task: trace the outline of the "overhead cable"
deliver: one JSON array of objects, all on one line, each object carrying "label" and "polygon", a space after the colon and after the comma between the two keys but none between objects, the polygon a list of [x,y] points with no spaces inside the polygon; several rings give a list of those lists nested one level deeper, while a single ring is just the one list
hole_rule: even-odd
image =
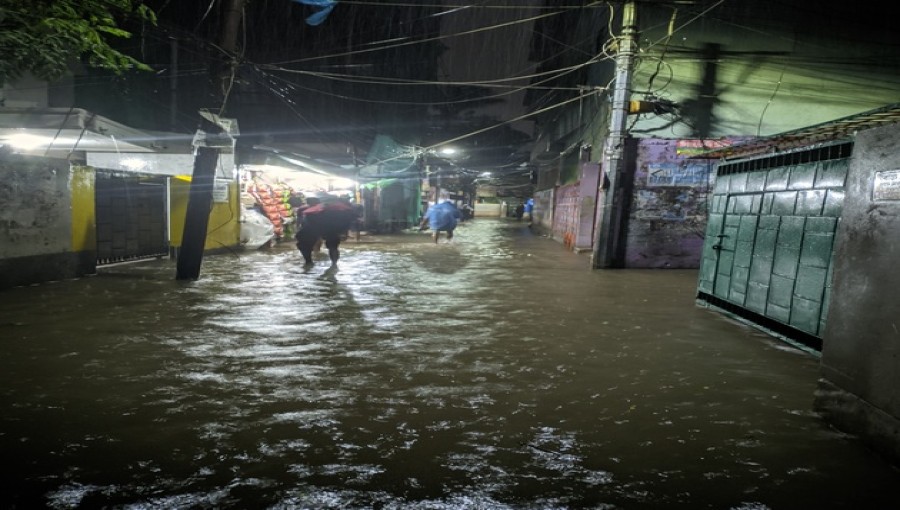
[{"label": "overhead cable", "polygon": [[[514,25],[538,20],[561,14],[566,11],[558,11],[503,23],[450,34],[421,39],[382,46],[375,48],[370,48],[339,53],[277,62],[271,63],[280,65],[285,64],[296,63],[361,54],[417,44],[477,33]],[[602,3],[595,1],[588,5],[592,5]]]}]

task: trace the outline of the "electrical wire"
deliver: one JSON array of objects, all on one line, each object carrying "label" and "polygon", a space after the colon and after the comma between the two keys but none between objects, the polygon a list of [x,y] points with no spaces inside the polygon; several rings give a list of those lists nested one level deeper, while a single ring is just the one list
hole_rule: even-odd
[{"label": "electrical wire", "polygon": [[[526,79],[532,79],[550,74],[560,73],[568,69],[576,70],[593,63],[597,63],[598,55],[592,55],[573,46],[566,45],[571,49],[583,52],[592,57],[589,61],[566,68],[556,69],[544,72],[527,75],[520,75],[492,80],[466,81],[451,81],[417,80],[370,76],[362,78],[344,73],[331,73],[290,69],[279,66],[269,65],[260,65],[260,67],[270,70],[330,78],[341,81],[364,83],[407,85],[448,85],[471,86],[497,86],[503,82],[518,81]],[[562,54],[564,50],[552,56],[528,67],[538,66]],[[577,90],[577,88],[567,87],[547,87],[552,90]],[[557,42],[553,38],[548,38]],[[581,42],[588,39],[584,38]]]},{"label": "electrical wire", "polygon": [[659,44],[664,41],[669,41],[674,34],[689,26],[699,19],[703,17],[717,7],[725,2],[725,0],[718,0],[716,3],[708,7],[673,30],[671,28],[665,37],[661,38],[656,41],[649,44],[645,49],[649,49]]},{"label": "electrical wire", "polygon": [[678,12],[677,8],[673,10],[668,26],[667,35],[661,54],[658,58],[656,69],[647,80],[647,87],[648,93],[652,93],[654,80],[659,73],[664,62],[667,51],[669,47],[669,44],[674,33],[674,25]]},{"label": "electrical wire", "polygon": [[392,101],[372,100],[361,98],[356,98],[344,95],[330,93],[292,83],[293,86],[312,92],[342,99],[367,103],[382,104],[405,105],[424,105],[432,106],[462,104],[488,100],[510,95],[519,92],[531,89],[533,86],[555,80],[564,75],[598,62],[600,55],[580,64],[559,70],[556,75],[531,85],[521,87],[513,90],[491,95],[475,98],[441,102],[433,101],[416,102],[406,101]]},{"label": "electrical wire", "polygon": [[460,8],[475,9],[520,9],[524,8],[539,9],[566,9],[577,10],[594,5],[574,5],[542,6],[522,4],[520,5],[488,5],[484,4],[480,5],[462,4],[442,4],[438,3],[434,4],[420,3],[390,2],[378,2],[355,0],[340,0],[340,3],[351,5],[384,6],[395,7],[427,7],[456,9]]},{"label": "electrical wire", "polygon": [[468,86],[490,86],[502,83],[532,79],[551,74],[577,70],[598,61],[598,56],[594,56],[586,62],[564,68],[528,75],[523,75],[490,80],[466,81],[419,80],[370,76],[362,78],[356,78],[352,75],[341,73],[333,73],[297,70],[267,65],[259,66],[268,70],[292,73],[350,82],[378,84],[407,85],[445,85]]},{"label": "electrical wire", "polygon": [[196,24],[193,30],[196,32],[206,19],[209,14],[214,6],[217,0],[211,0],[204,14],[202,15],[200,20]]},{"label": "electrical wire", "polygon": [[761,129],[764,117],[766,112],[773,101],[781,86],[784,77],[785,69],[782,69],[781,74],[771,95],[763,109],[760,115],[759,122],[758,121],[756,136],[760,136]]},{"label": "electrical wire", "polygon": [[[299,112],[295,107],[294,103],[287,98],[277,92],[273,86],[264,80],[257,80],[258,83],[262,85],[271,93],[285,104],[291,111],[296,116],[309,126],[313,131],[313,132],[319,136],[322,141],[326,139],[325,133],[320,130],[308,119]],[[257,68],[250,67],[258,72],[263,78],[280,79],[277,77],[271,76],[258,70]]]},{"label": "electrical wire", "polygon": [[[523,23],[531,22],[541,19],[561,14],[566,11],[555,12],[534,16],[527,18],[499,24],[438,36],[382,46],[375,48],[370,48],[339,53],[270,63],[272,64],[279,65],[294,63],[299,63],[330,58],[335,58],[379,51],[412,45],[420,44],[487,31]],[[587,6],[601,3],[596,1]],[[373,42],[372,44],[379,44],[379,42]]]},{"label": "electrical wire", "polygon": [[[472,100],[461,100],[437,103],[433,102],[429,103],[423,103],[407,102],[406,104],[414,105],[419,104],[429,104],[433,105],[444,104],[457,104],[461,102],[481,101],[495,97],[513,94],[532,88],[537,88],[540,84],[532,84],[528,87],[515,88],[510,92],[487,97],[471,99]],[[365,82],[365,80],[355,80],[351,78],[343,78],[336,73],[321,73],[317,74],[308,72],[305,74],[310,74],[314,76],[325,77],[330,77],[337,80],[343,79],[347,81],[351,81]],[[490,27],[483,27],[479,29],[464,33],[473,33],[478,31],[482,31],[503,26],[507,26],[513,23],[518,23],[524,20],[516,20],[518,21],[498,25],[494,25]],[[373,102],[377,101],[366,100],[337,94],[324,93],[340,99]],[[551,79],[557,78],[563,75],[566,70],[553,70],[543,74],[555,74]],[[228,54],[226,51],[213,43],[206,42],[206,44],[223,54]],[[527,79],[532,76],[520,76],[522,77],[508,78],[495,81],[509,81]],[[446,82],[441,85],[459,84],[461,85],[476,84],[480,82]],[[225,93],[225,101],[223,101],[222,110],[224,110],[227,103],[228,92],[232,88],[229,86]],[[570,70],[576,70],[593,62],[589,62],[570,67]],[[309,89],[292,83],[292,86],[305,89],[314,92],[322,93],[322,91],[315,89]],[[389,101],[380,103],[384,104],[404,104],[403,102]],[[233,84],[235,77],[234,71],[228,83]],[[303,72],[299,71],[284,69],[279,70],[291,72]],[[426,41],[414,41],[418,44]],[[410,81],[406,83],[414,83],[414,81]],[[484,83],[486,87],[490,83]],[[389,80],[385,83],[391,83]],[[461,35],[459,34],[450,34],[453,35]],[[392,82],[395,83],[403,83],[401,82]],[[270,88],[270,91],[275,91]],[[295,114],[300,114],[295,111]],[[550,13],[552,15],[557,13]]]},{"label": "electrical wire", "polygon": [[[422,148],[423,151],[433,150],[445,145],[451,144],[494,129],[526,119],[532,116],[541,114],[553,109],[584,99],[583,94],[577,97],[568,99],[536,111],[530,112],[502,122],[442,141]],[[409,156],[404,155],[385,159],[378,162],[380,164],[397,159]],[[600,92],[598,89],[590,93],[595,94]]]}]

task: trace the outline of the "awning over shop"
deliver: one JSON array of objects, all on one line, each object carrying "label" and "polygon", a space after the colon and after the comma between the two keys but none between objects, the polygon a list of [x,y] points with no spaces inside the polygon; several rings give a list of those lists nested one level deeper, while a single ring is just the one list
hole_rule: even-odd
[{"label": "awning over shop", "polygon": [[144,131],[132,128],[86,110],[77,108],[0,108],[0,143],[17,153],[55,157],[66,157],[74,151],[119,152],[155,152],[159,146],[159,138]]}]

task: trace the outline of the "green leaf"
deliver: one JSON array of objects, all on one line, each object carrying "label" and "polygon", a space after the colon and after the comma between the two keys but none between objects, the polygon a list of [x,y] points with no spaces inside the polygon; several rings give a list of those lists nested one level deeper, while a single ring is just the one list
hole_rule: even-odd
[{"label": "green leaf", "polygon": [[0,0],[0,63],[0,85],[29,71],[39,77],[50,80],[56,79],[68,72],[68,62],[72,59],[82,59],[90,65],[111,70],[116,73],[136,69],[148,71],[152,70],[149,66],[114,49],[109,42],[114,39],[129,39],[133,34],[119,27],[118,20],[129,17],[153,24],[157,21],[156,14],[139,0]]}]

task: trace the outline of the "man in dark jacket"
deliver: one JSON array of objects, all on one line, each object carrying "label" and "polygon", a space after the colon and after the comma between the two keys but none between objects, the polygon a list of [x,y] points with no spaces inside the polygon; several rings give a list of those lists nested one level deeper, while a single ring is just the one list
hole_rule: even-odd
[{"label": "man in dark jacket", "polygon": [[313,265],[313,252],[316,244],[320,239],[324,240],[332,265],[336,265],[340,256],[339,247],[341,241],[357,218],[357,210],[348,202],[344,200],[323,201],[323,202],[303,208],[300,214],[300,226],[296,235],[297,241],[297,246],[301,253],[307,266]]}]

